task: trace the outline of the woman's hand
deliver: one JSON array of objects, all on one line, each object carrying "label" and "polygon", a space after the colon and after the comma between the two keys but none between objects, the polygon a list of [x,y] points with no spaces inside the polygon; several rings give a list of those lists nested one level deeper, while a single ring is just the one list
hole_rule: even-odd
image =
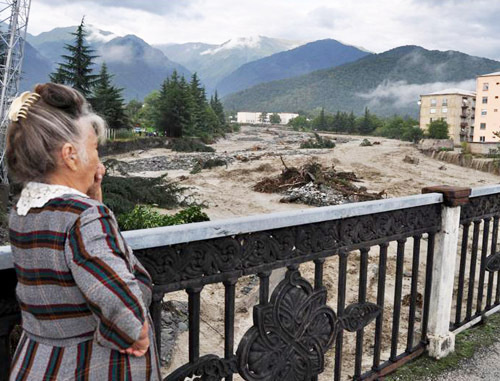
[{"label": "woman's hand", "polygon": [[146,321],[143,326],[139,337],[135,343],[130,347],[125,350],[120,351],[121,353],[126,354],[132,355],[138,357],[144,356],[148,349],[150,344],[149,337],[149,327],[147,321]]},{"label": "woman's hand", "polygon": [[97,200],[97,201],[102,202],[102,193],[101,186],[102,180],[106,170],[103,164],[99,163],[97,167],[96,172],[94,178],[94,182],[87,192],[87,195],[91,198]]}]

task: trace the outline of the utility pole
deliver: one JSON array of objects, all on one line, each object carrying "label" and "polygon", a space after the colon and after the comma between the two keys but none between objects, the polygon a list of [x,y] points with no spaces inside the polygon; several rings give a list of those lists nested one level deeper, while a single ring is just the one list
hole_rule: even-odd
[{"label": "utility pole", "polygon": [[13,100],[18,94],[24,56],[24,51],[31,0],[0,0],[0,106],[0,185],[3,198],[8,184],[7,171],[5,163],[6,133],[8,125],[8,111]]}]

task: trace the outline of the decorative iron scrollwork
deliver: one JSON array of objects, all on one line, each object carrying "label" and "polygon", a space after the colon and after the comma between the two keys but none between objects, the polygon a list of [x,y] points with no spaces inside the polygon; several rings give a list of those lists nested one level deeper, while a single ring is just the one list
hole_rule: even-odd
[{"label": "decorative iron scrollwork", "polygon": [[254,326],[249,329],[243,337],[237,351],[239,373],[247,381],[297,381],[308,380],[322,372],[324,368],[324,354],[333,344],[339,330],[345,328],[351,331],[360,330],[380,314],[381,308],[371,303],[348,305],[344,317],[338,318],[333,310],[326,305],[327,292],[325,288],[315,290],[300,274],[298,270],[289,270],[284,279],[275,289],[268,304],[254,306]]},{"label": "decorative iron scrollwork", "polygon": [[462,223],[478,219],[482,219],[500,214],[500,195],[498,194],[486,195],[488,196],[473,197],[469,199],[469,203],[461,207],[461,214],[460,219]]},{"label": "decorative iron scrollwork", "polygon": [[[232,278],[238,270],[249,274],[254,267],[261,271],[263,266],[273,266],[278,261],[286,261],[312,255],[335,255],[339,249],[378,243],[382,240],[394,240],[435,230],[440,227],[440,204],[418,207],[310,224],[289,227],[285,228],[188,243],[135,251],[136,255],[152,276],[155,285],[175,284],[184,281],[199,282],[202,278],[222,274]],[[170,290],[176,289],[174,285]]]},{"label": "decorative iron scrollwork", "polygon": [[367,325],[377,317],[381,313],[381,309],[378,305],[371,303],[365,303],[361,304],[352,304],[345,308],[344,313],[340,319],[343,328],[350,332],[355,332],[361,329]]},{"label": "decorative iron scrollwork", "polygon": [[229,359],[224,359],[214,355],[207,355],[200,358],[195,362],[186,364],[179,368],[163,380],[166,381],[183,381],[188,377],[192,377],[196,376],[203,381],[219,381],[237,372],[236,365],[236,357],[234,356]]},{"label": "decorative iron scrollwork", "polygon": [[485,267],[487,271],[491,272],[495,272],[500,271],[500,252],[498,252],[492,255],[491,255],[486,258],[486,263]]}]

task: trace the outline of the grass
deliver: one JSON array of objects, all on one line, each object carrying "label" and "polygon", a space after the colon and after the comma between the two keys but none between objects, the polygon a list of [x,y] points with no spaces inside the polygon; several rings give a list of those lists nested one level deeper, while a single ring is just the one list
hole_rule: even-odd
[{"label": "grass", "polygon": [[385,378],[388,381],[408,381],[434,377],[436,378],[446,372],[457,368],[462,361],[470,358],[481,348],[490,346],[499,340],[498,333],[500,326],[500,313],[496,313],[488,317],[479,324],[463,332],[456,336],[455,352],[440,360],[436,360],[426,355],[420,357],[400,368],[395,372]]}]

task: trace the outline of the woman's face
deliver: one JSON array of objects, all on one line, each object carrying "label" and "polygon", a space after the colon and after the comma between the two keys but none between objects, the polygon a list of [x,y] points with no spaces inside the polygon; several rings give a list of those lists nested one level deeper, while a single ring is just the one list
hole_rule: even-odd
[{"label": "woman's face", "polygon": [[87,189],[91,187],[95,181],[95,177],[98,166],[100,162],[98,154],[98,139],[93,128],[89,127],[87,130],[86,136],[84,138],[84,143],[83,147],[85,150],[88,161],[80,160],[81,166],[78,171],[82,178],[81,180],[83,181]]}]

